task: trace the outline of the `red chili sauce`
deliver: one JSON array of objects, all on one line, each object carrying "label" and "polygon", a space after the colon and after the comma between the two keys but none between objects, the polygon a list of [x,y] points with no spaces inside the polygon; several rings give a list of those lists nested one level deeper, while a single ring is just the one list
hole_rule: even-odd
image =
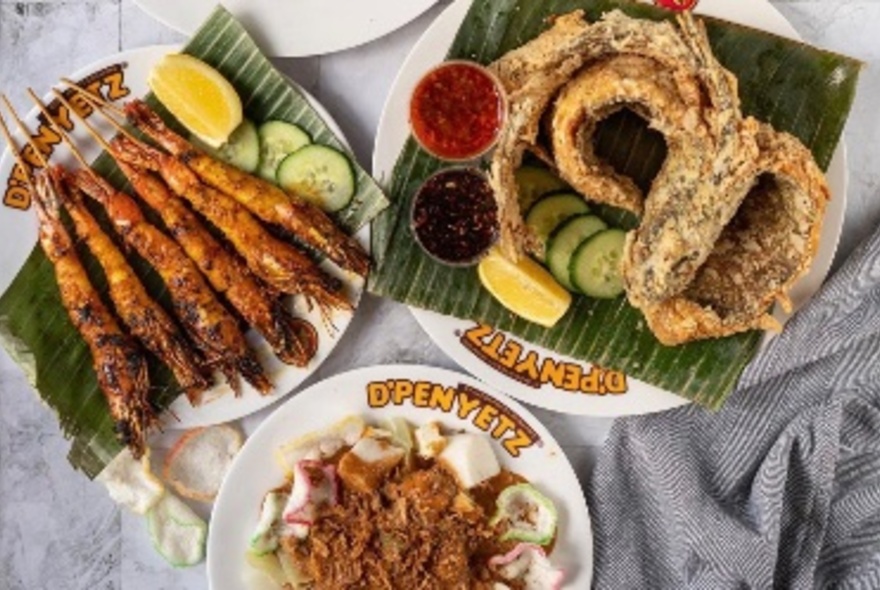
[{"label": "red chili sauce", "polygon": [[414,199],[412,211],[412,228],[418,242],[429,254],[444,262],[455,265],[473,264],[494,242],[498,234],[497,209],[492,190],[483,174],[476,169],[456,168],[439,172],[428,179],[419,190]]},{"label": "red chili sauce", "polygon": [[503,123],[505,106],[505,100],[497,82],[481,65],[455,61],[441,65],[424,76],[413,93],[410,104],[410,122],[414,136],[424,149],[439,158],[449,160],[466,160],[480,156],[494,144]]}]

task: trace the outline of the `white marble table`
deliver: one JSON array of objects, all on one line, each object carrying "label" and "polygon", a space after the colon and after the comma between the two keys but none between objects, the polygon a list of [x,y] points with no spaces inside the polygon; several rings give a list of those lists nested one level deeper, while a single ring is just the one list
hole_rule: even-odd
[{"label": "white marble table", "polygon": [[[102,488],[73,471],[64,459],[68,448],[49,412],[37,402],[20,372],[5,354],[0,354],[0,590],[64,589],[69,590],[104,589],[151,590],[207,588],[203,566],[175,571],[152,550],[143,520],[117,510]],[[131,0],[31,1],[0,0],[0,90],[11,95],[16,106],[28,110],[23,88],[45,89],[60,77],[112,52],[151,44],[180,42],[184,38],[148,18]],[[875,0],[775,0],[775,4],[809,42],[861,58],[868,63],[846,134],[850,163],[849,205],[836,266],[880,220],[880,114],[875,107],[880,85],[880,3]],[[369,166],[372,143],[384,98],[398,68],[416,39],[447,2],[443,2],[403,29],[361,48],[319,58],[277,60],[281,69],[313,93],[331,111],[348,136],[362,165]],[[454,367],[454,363],[429,341],[404,306],[367,296],[343,342],[312,380],[320,379],[348,369],[386,362],[408,362]],[[566,416],[535,410],[567,450],[583,482],[588,478],[592,462],[612,421]],[[245,420],[244,429],[251,430],[271,409]]]}]

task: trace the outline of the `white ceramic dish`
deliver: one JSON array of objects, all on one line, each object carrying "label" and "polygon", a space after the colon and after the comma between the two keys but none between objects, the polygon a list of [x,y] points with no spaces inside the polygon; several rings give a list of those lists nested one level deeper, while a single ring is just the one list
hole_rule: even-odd
[{"label": "white ceramic dish", "polygon": [[[385,35],[408,23],[434,4],[437,0],[372,0],[365,2],[358,0],[297,0],[285,2],[270,0],[227,0],[222,3],[250,30],[268,55],[298,57],[330,53],[357,46]],[[190,36],[206,19],[217,4],[216,0],[134,0],[142,9],[164,24]]]},{"label": "white ceramic dish", "polygon": [[[683,397],[628,377],[622,391],[610,394],[599,389],[586,393],[583,387],[568,389],[549,383],[519,379],[489,360],[485,351],[494,349],[494,355],[505,349],[521,349],[519,359],[534,352],[540,360],[564,364],[571,373],[586,376],[594,369],[590,364],[528,343],[503,332],[481,330],[475,323],[412,307],[414,316],[433,340],[461,366],[485,382],[531,404],[566,413],[599,416],[637,415],[669,409],[688,403]],[[444,59],[459,27],[471,4],[471,0],[457,0],[442,13],[416,44],[401,69],[388,96],[378,128],[373,159],[373,176],[385,183],[391,178],[395,162],[409,134],[407,115],[409,95],[423,73]],[[819,251],[810,271],[793,289],[791,296],[796,308],[806,302],[818,289],[826,277],[836,251],[845,212],[847,179],[845,147],[840,144],[827,173],[832,198],[827,209]],[[697,13],[726,19],[799,40],[798,34],[779,12],[765,0],[742,0],[734,3],[724,0],[701,0]],[[617,378],[613,389],[621,389]]]},{"label": "white ceramic dish", "polygon": [[[565,588],[576,589],[589,588],[591,583],[593,546],[589,517],[582,489],[568,460],[554,438],[524,407],[468,377],[448,370],[416,365],[392,365],[366,368],[335,376],[302,391],[279,408],[249,438],[228,472],[213,509],[207,549],[207,570],[211,590],[240,590],[246,570],[245,553],[259,514],[259,508],[266,492],[284,483],[284,473],[272,457],[275,449],[286,442],[313,431],[329,426],[350,415],[359,415],[369,423],[378,424],[382,419],[401,417],[415,425],[437,420],[447,429],[462,430],[490,435],[501,423],[499,415],[521,425],[491,440],[496,454],[503,466],[524,476],[555,501],[560,513],[559,537],[550,559],[567,572]],[[414,385],[424,383],[426,387],[455,388],[455,399],[478,399],[471,393],[475,389],[484,395],[479,403],[461,419],[459,401],[454,401],[450,411],[426,405],[439,399],[427,394],[420,406],[415,401],[421,398],[411,394],[396,404],[394,397],[400,383]],[[487,424],[478,419],[485,407],[490,407],[493,418]],[[518,446],[513,440],[531,441],[518,449],[515,456],[507,449]]]},{"label": "white ceramic dish", "polygon": [[[211,400],[194,409],[183,395],[171,404],[164,423],[166,428],[189,428],[230,421],[260,410],[291,391],[316,370],[341,338],[355,312],[337,312],[332,318],[337,330],[329,331],[316,310],[309,312],[302,301],[294,301],[296,315],[309,319],[319,332],[319,349],[305,368],[290,367],[277,360],[264,340],[252,331],[248,335],[275,386],[272,394],[263,396],[245,383],[241,397],[235,398],[227,384],[218,385],[205,395]],[[125,52],[105,58],[71,75],[73,80],[82,80],[98,72],[104,72],[108,83],[102,90],[115,93],[118,102],[148,93],[147,75],[153,64],[165,54],[179,50],[174,46],[154,46]],[[0,234],[4,238],[0,256],[0,293],[5,291],[36,244],[37,236],[36,216],[32,210],[21,210],[4,204],[0,209]],[[101,150],[78,123],[70,134],[90,162]],[[6,148],[0,161],[0,177],[4,193],[8,194],[9,179],[14,165],[12,154]],[[347,284],[353,301],[357,302],[363,289],[363,280],[348,273],[338,273]],[[306,93],[307,98],[338,137],[345,141],[341,131],[327,111],[312,97]],[[57,147],[51,158],[53,163],[75,166],[76,162],[65,146]],[[106,137],[112,136],[110,126],[98,115],[92,115],[89,120]],[[32,131],[37,128],[37,108],[22,119]],[[365,229],[357,237],[368,248],[369,230]],[[24,139],[17,132],[14,137],[20,148],[24,144]],[[328,264],[325,268],[335,273],[335,268]],[[52,99],[52,95],[45,95],[44,103]]]}]

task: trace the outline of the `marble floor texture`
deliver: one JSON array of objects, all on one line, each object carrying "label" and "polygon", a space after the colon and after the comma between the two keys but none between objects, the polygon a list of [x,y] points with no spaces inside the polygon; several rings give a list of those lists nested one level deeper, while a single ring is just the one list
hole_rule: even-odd
[{"label": "marble floor texture", "polygon": [[[162,590],[207,588],[204,564],[190,569],[172,569],[152,548],[143,519],[119,510],[103,489],[72,470],[65,458],[68,448],[51,413],[39,403],[22,374],[5,353],[0,353],[0,590],[64,589],[69,590]],[[60,77],[110,53],[141,46],[182,42],[184,37],[153,20],[131,0],[70,0],[22,1],[0,0],[0,87],[21,111],[29,110],[24,88],[46,89]],[[776,0],[772,2],[809,43],[856,57],[867,63],[845,136],[849,159],[848,207],[835,266],[880,222],[880,112],[877,107],[880,83],[880,2],[873,0]],[[360,163],[369,170],[373,140],[384,100],[402,61],[422,33],[449,1],[441,2],[406,27],[361,47],[321,57],[275,59],[277,66],[323,102],[344,130]],[[452,368],[457,366],[430,341],[404,306],[366,295],[344,340],[308,383],[353,368],[389,362],[420,363]],[[536,413],[567,451],[582,481],[586,480],[612,420],[566,416],[535,408]],[[243,420],[242,428],[249,433],[275,406]],[[381,336],[382,346],[372,345]]]}]

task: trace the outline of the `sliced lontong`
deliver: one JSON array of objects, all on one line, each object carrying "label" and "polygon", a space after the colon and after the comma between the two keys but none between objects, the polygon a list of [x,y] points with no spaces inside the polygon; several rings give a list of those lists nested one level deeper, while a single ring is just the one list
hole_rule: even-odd
[{"label": "sliced lontong", "polygon": [[[217,292],[222,294],[248,324],[261,333],[282,361],[295,366],[305,366],[315,354],[318,344],[316,329],[306,320],[293,316],[277,291],[259,282],[237,255],[228,251],[211,233],[204,224],[179,198],[174,195],[163,181],[152,173],[117,159],[117,164],[132,185],[136,194],[151,208],[159,214],[173,238],[196,264]],[[84,118],[80,118],[87,131],[112,154],[111,147]],[[116,125],[115,121],[99,109],[111,124]],[[125,129],[118,127],[119,134],[126,135]]]},{"label": "sliced lontong", "polygon": [[39,244],[53,265],[62,303],[75,327],[89,348],[98,384],[109,406],[117,438],[130,449],[135,458],[142,457],[146,444],[146,434],[157,421],[155,410],[149,399],[149,379],[146,360],[143,351],[131,337],[124,333],[92,284],[75,250],[74,243],[59,217],[59,204],[52,181],[46,173],[40,174],[31,182],[29,168],[20,157],[5,122],[0,116],[0,128],[19,164],[26,173],[39,223]]},{"label": "sliced lontong", "polygon": [[253,351],[248,346],[246,340],[235,319],[220,302],[195,265],[177,243],[147,221],[136,202],[126,194],[117,190],[89,167],[63,129],[55,121],[37,96],[31,91],[31,96],[58,134],[83,164],[83,168],[67,175],[66,182],[98,202],[105,210],[112,224],[128,245],[132,247],[149,263],[162,279],[171,297],[176,315],[193,341],[205,357],[208,366],[219,369],[237,394],[241,390],[237,379],[239,374],[262,393],[268,393],[272,387]]}]

